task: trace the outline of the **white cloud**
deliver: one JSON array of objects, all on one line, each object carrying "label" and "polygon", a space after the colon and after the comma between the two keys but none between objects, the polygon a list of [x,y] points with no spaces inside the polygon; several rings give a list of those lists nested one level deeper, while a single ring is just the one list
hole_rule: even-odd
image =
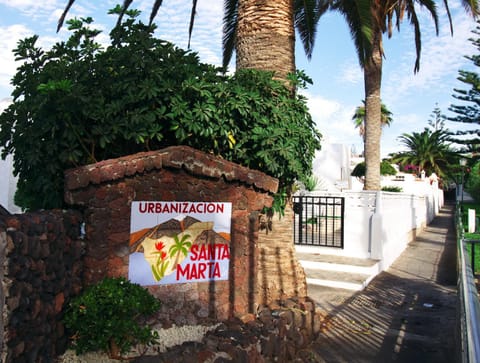
[{"label": "white cloud", "polygon": [[342,65],[340,70],[339,81],[343,83],[356,84],[363,82],[364,77],[363,75],[363,71],[360,67],[357,60],[352,59]]},{"label": "white cloud", "polygon": [[3,98],[5,99],[0,99],[0,114],[4,110],[12,103],[12,99],[10,98]]},{"label": "white cloud", "polygon": [[18,39],[22,39],[33,34],[32,31],[23,25],[18,24],[5,27],[0,27],[0,85],[6,88],[9,84],[11,79],[15,72],[18,64],[16,64],[12,50],[16,48]]},{"label": "white cloud", "polygon": [[0,5],[2,5],[11,8],[32,19],[47,18],[56,10],[60,7],[64,7],[67,1],[51,0],[44,0],[40,1],[36,0],[0,0]]},{"label": "white cloud", "polygon": [[351,119],[355,109],[355,106],[350,106],[336,100],[327,99],[321,96],[304,93],[308,100],[308,106],[313,119],[316,124],[318,129],[322,134],[325,141],[332,143],[336,143],[351,144],[352,140],[360,145],[362,144],[362,140]]},{"label": "white cloud", "polygon": [[[223,8],[221,2],[213,2],[200,1],[197,6],[194,26],[191,41],[191,50],[198,52],[202,62],[221,65],[222,39],[222,30]],[[158,36],[171,42],[182,48],[186,49],[188,44],[188,36],[191,8],[191,2],[185,2],[175,3],[171,1],[165,1],[159,11],[155,23],[160,27],[157,31]]]},{"label": "white cloud", "polygon": [[[414,93],[421,92],[437,92],[444,90],[445,78],[456,79],[457,71],[469,62],[463,56],[473,54],[475,50],[471,43],[465,40],[471,37],[471,30],[474,25],[473,20],[464,16],[457,16],[454,20],[454,36],[452,37],[445,27],[438,37],[430,32],[423,37],[420,70],[417,74],[413,74],[413,67],[415,59],[414,50],[407,51],[402,57],[402,61],[396,64],[396,68],[391,70],[388,80],[388,83],[384,82],[383,93],[383,98],[392,102]],[[388,57],[385,63],[385,68],[390,66]],[[410,44],[413,48],[413,37]]]}]

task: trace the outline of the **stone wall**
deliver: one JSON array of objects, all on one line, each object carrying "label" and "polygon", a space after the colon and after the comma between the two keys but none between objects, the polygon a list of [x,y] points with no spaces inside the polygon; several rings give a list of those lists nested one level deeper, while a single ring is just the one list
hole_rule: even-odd
[{"label": "stone wall", "polygon": [[[287,237],[288,243],[282,241],[274,234],[264,235],[259,230],[259,221],[262,209],[272,204],[272,195],[278,188],[277,180],[264,174],[187,147],[178,146],[153,152],[141,153],[66,171],[66,201],[73,206],[84,210],[86,227],[85,284],[92,284],[106,276],[128,276],[130,209],[132,201],[232,202],[232,208],[229,280],[155,286],[149,287],[150,291],[163,302],[159,318],[167,328],[170,324],[191,325],[254,312],[260,304],[267,304],[278,298],[305,296],[305,279],[294,266],[298,266],[293,253],[293,238]],[[258,280],[268,275],[270,282],[266,284]]]},{"label": "stone wall", "polygon": [[[1,316],[0,325],[1,362],[49,362],[64,351],[68,341],[62,321],[65,305],[87,285],[92,284],[107,276],[128,276],[130,224],[130,205],[133,200],[155,201],[232,202],[229,280],[224,281],[189,283],[149,287],[150,291],[163,302],[157,318],[161,326],[207,324],[239,317],[244,321],[260,321],[276,337],[277,327],[265,322],[265,312],[278,309],[277,300],[305,301],[306,289],[305,277],[295,258],[291,234],[291,211],[287,209],[285,217],[273,220],[273,230],[260,230],[263,220],[262,207],[271,205],[272,195],[277,189],[277,180],[260,173],[186,147],[172,147],[157,152],[143,153],[79,168],[66,173],[66,200],[79,211],[45,211],[20,215],[0,215],[0,275],[2,282],[0,293]],[[272,347],[294,339],[289,346],[300,348],[294,334],[302,333],[307,340],[315,334],[314,305],[301,303],[298,308],[313,318],[298,324],[285,323],[293,330],[288,335],[261,341],[257,353],[283,357],[283,352],[271,352]],[[85,222],[86,235],[81,235],[81,225]]]},{"label": "stone wall", "polygon": [[79,293],[82,288],[82,262],[83,243],[79,238],[81,214],[77,212],[50,211],[8,216],[0,216],[0,268],[2,281],[1,300],[2,307],[1,332],[1,362],[50,362],[65,349],[68,339],[65,334],[62,319],[64,306],[70,297]]},{"label": "stone wall", "polygon": [[311,344],[321,331],[323,322],[320,315],[315,312],[315,302],[308,298],[304,298],[283,300],[280,305],[261,306],[256,316],[244,316],[242,320],[235,318],[230,319],[219,324],[215,329],[208,332],[200,342],[188,342],[174,346],[159,354],[135,360],[131,363],[149,362],[168,363],[201,362],[235,362],[264,363],[275,362],[279,363],[296,362],[324,362],[312,348]]}]

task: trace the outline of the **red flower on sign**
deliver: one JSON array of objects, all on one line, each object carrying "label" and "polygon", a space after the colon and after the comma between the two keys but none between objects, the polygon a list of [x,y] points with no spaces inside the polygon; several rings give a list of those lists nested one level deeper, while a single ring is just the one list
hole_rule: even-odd
[{"label": "red flower on sign", "polygon": [[158,281],[162,279],[165,275],[165,273],[167,270],[169,263],[167,259],[167,252],[166,252],[162,250],[166,247],[164,242],[160,241],[159,241],[155,243],[155,247],[156,251],[153,252],[153,254],[159,256],[156,258],[156,262],[152,265],[152,270],[155,280]]}]

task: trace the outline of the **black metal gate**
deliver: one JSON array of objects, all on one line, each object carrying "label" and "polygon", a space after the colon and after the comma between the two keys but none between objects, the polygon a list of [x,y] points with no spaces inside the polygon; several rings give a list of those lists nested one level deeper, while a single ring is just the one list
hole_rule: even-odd
[{"label": "black metal gate", "polygon": [[295,214],[294,223],[294,243],[300,245],[306,245],[344,248],[344,220],[345,198],[341,197],[325,196],[293,196],[293,209]]}]

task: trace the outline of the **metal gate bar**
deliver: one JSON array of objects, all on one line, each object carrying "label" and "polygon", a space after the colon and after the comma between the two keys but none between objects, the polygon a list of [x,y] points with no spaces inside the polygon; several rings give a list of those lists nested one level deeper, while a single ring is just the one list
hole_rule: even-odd
[{"label": "metal gate bar", "polygon": [[344,216],[345,200],[343,197],[323,196],[293,196],[293,208],[295,213],[294,224],[294,243],[298,245],[307,245],[331,247],[340,248],[344,248]]}]

